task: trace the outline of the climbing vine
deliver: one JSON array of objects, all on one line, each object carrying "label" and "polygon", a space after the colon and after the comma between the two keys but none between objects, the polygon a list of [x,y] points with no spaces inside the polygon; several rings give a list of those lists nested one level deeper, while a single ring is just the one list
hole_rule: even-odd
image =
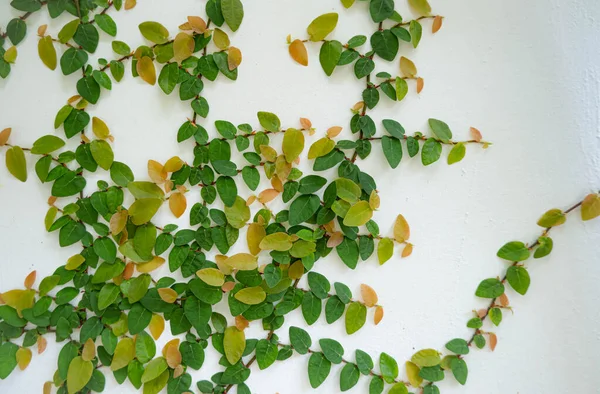
[{"label": "climbing vine", "polygon": [[[121,384],[126,381],[146,393],[181,393],[193,391],[191,370],[202,370],[208,345],[221,354],[222,371],[195,384],[201,393],[251,393],[246,383],[254,363],[262,370],[295,354],[308,356],[308,379],[316,389],[329,376],[333,364],[342,364],[340,391],[354,387],[363,375],[370,380],[369,393],[434,393],[448,370],[461,385],[466,383],[468,372],[465,357],[473,346],[496,348],[497,335],[482,328],[487,321],[499,326],[503,311],[512,308],[504,289],[507,285],[523,296],[531,283],[524,260],[547,256],[552,250],[551,228],[565,223],[567,215],[580,207],[583,221],[600,216],[600,195],[592,194],[568,210],[550,209],[537,223],[545,230],[534,243],[508,242],[496,254],[510,263],[503,277],[485,279],[474,295],[491,300],[488,308],[476,312],[466,325],[473,330],[471,338],[449,340],[446,355],[435,349],[418,350],[405,364],[406,378],[401,378],[399,364],[391,354],[381,353],[376,364],[371,355],[357,349],[351,362],[339,340],[324,338],[314,341],[306,329],[290,326],[287,343],[278,333],[289,313],[301,313],[308,326],[323,318],[330,325],[342,320],[349,336],[362,328],[370,318],[375,326],[385,317],[375,289],[363,283],[359,298],[342,282],[333,282],[318,272],[319,261],[335,251],[342,263],[352,270],[375,254],[380,265],[390,261],[398,248],[402,259],[411,255],[410,227],[404,215],[398,214],[393,229],[382,231],[372,217],[381,202],[376,181],[356,164],[370,155],[373,144],[379,144],[391,169],[401,164],[404,149],[427,166],[439,160],[446,145],[449,165],[464,159],[467,145],[490,146],[474,127],[469,140],[455,141],[449,124],[435,118],[428,119],[429,131],[408,134],[397,119],[381,119],[382,128],[367,114],[379,103],[381,93],[391,101],[403,101],[412,85],[418,95],[425,84],[409,57],[398,58],[399,76],[376,71],[376,61],[396,62],[403,41],[417,49],[425,30],[440,31],[444,18],[433,14],[427,0],[408,0],[418,17],[407,21],[394,10],[394,0],[368,0],[369,16],[375,25],[372,35],[351,37],[345,44],[328,38],[337,25],[338,13],[320,15],[307,26],[307,38],[288,38],[289,54],[299,65],[309,65],[307,45],[320,45],[319,64],[329,77],[337,67],[353,65],[355,77],[365,85],[358,102],[351,106],[350,137],[341,139],[344,126],[332,125],[306,150],[306,137],[319,132],[308,118],[300,118],[297,125],[283,125],[276,114],[259,111],[256,120],[237,125],[218,119],[211,128],[204,121],[210,110],[209,99],[203,95],[204,83],[217,83],[219,76],[235,81],[242,66],[242,51],[231,44],[230,34],[240,27],[245,12],[241,0],[207,0],[204,16],[187,16],[175,34],[157,21],[146,21],[138,26],[145,43],[134,48],[122,41],[112,41],[113,59],[99,58],[96,65],[88,61],[98,46],[99,30],[115,38],[118,30],[110,12],[135,8],[136,0],[13,0],[12,7],[25,13],[10,21],[1,39],[0,76],[7,78],[17,57],[17,46],[26,36],[28,15],[45,7],[52,19],[66,12],[74,17],[57,32],[49,32],[46,25],[38,27],[38,51],[42,64],[65,75],[81,73],[73,94],[58,111],[53,125],[65,138],[48,133],[25,148],[10,143],[11,127],[0,132],[0,147],[4,147],[7,169],[18,181],[28,180],[28,162],[34,161],[35,175],[51,191],[44,223],[47,232],[56,233],[60,247],[77,246],[82,248],[50,275],[38,281],[35,270],[25,278],[24,287],[0,293],[0,379],[4,379],[16,369],[26,370],[35,350],[42,354],[51,335],[62,346],[53,378],[44,384],[44,393],[102,392],[108,372]],[[148,173],[137,179],[128,165],[116,159],[111,146],[115,138],[104,120],[92,111],[104,92],[123,79],[129,62],[131,75],[170,94],[177,90],[179,99],[190,104],[190,116],[180,125],[175,138],[192,152],[191,161],[175,156],[164,163],[148,159]],[[154,217],[164,205],[176,217],[189,216],[189,228],[159,223]],[[262,325],[265,336],[247,339],[245,329],[254,322]],[[155,341],[162,336],[167,324],[174,338],[158,353]],[[305,174],[297,167],[305,150],[313,172]],[[229,253],[243,233],[248,252]],[[199,192],[201,201],[188,208],[187,195]],[[227,304],[230,317],[212,310],[219,303]],[[87,180],[93,172],[106,177],[92,186]],[[166,267],[174,275],[158,278],[152,274]],[[328,169],[338,170],[332,180],[317,174]],[[289,206],[276,212],[274,206],[279,199]],[[341,0],[346,9],[354,5],[354,0]],[[361,50],[369,40],[371,50]],[[13,46],[4,49],[7,38]]]}]

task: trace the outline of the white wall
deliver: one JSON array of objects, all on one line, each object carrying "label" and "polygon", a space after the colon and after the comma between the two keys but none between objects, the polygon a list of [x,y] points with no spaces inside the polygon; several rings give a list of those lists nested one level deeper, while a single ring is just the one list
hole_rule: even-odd
[{"label": "white wall", "polygon": [[[403,362],[421,347],[442,348],[449,339],[470,334],[465,325],[473,310],[486,304],[472,295],[479,280],[501,274],[507,265],[495,257],[496,250],[508,240],[534,241],[541,230],[535,223],[544,210],[571,205],[591,191],[600,189],[599,72],[600,4],[593,0],[476,1],[457,0],[450,2],[432,1],[435,11],[445,16],[443,29],[432,38],[428,21],[420,49],[402,48],[425,79],[425,89],[418,98],[413,92],[400,104],[388,104],[385,99],[372,114],[377,123],[386,116],[399,120],[408,131],[425,130],[429,116],[448,121],[457,139],[467,139],[469,126],[477,126],[494,145],[486,151],[470,145],[465,161],[450,167],[441,162],[424,169],[416,157],[391,171],[381,154],[374,154],[362,165],[376,176],[382,199],[381,210],[374,215],[384,233],[390,232],[395,215],[402,212],[412,225],[415,253],[407,260],[394,259],[381,267],[372,259],[351,272],[334,255],[318,265],[318,270],[333,279],[347,283],[356,294],[362,282],[376,288],[387,315],[377,328],[369,323],[358,333],[348,338],[341,322],[328,327],[322,320],[308,329],[314,338],[330,336],[344,343],[349,359],[357,347],[375,354],[384,350]],[[443,393],[517,393],[598,392],[600,302],[598,256],[600,221],[582,223],[575,213],[565,225],[554,230],[555,249],[551,257],[528,264],[533,282],[526,298],[510,292],[515,314],[505,314],[496,351],[478,351],[468,356],[469,380],[463,388],[449,376],[440,387]],[[331,125],[342,125],[349,136],[349,107],[359,100],[363,86],[346,67],[327,79],[318,64],[318,48],[310,47],[310,65],[306,69],[293,63],[287,54],[286,34],[302,37],[305,28],[315,16],[332,11],[340,12],[340,21],[333,38],[344,40],[373,28],[362,2],[346,12],[337,1],[246,0],[244,23],[231,42],[244,53],[239,80],[233,84],[223,78],[204,88],[212,110],[207,125],[218,119],[257,124],[255,113],[261,109],[277,113],[285,125],[296,125],[300,116],[311,118],[320,136]],[[188,104],[128,76],[89,111],[105,120],[115,136],[115,159],[128,163],[140,179],[144,177],[147,159],[163,161],[176,154],[191,161],[191,144],[176,144],[176,130],[191,112]],[[17,287],[33,268],[45,277],[77,250],[58,247],[56,234],[45,234],[42,222],[50,187],[39,184],[32,169],[26,185],[13,180],[2,164],[0,171],[1,292]],[[55,113],[75,91],[76,74],[66,78],[45,68],[37,57],[35,28],[45,22],[54,36],[68,18],[49,22],[45,12],[30,18],[28,38],[19,47],[19,57],[8,80],[0,81],[0,128],[13,127],[12,143],[28,146],[41,135],[51,133]],[[136,25],[147,20],[158,20],[172,31],[189,15],[203,15],[204,2],[144,0],[132,12],[111,12],[119,27],[118,38],[135,46],[143,42]],[[306,374],[307,357],[296,356],[263,372],[254,367],[248,383],[255,393],[337,393],[340,368],[336,368],[323,386],[311,392]],[[15,372],[0,384],[1,392],[37,392],[54,373],[58,348],[50,337],[47,352],[33,358],[27,372]],[[194,381],[208,378],[218,367],[211,356],[201,371],[193,373]],[[132,386],[117,386],[109,375],[106,393],[134,393]],[[0,5],[0,25],[4,26],[15,14],[6,1]],[[104,34],[97,54],[111,58],[110,42]],[[381,62],[377,69],[398,73],[397,64]],[[299,310],[291,314],[287,323],[303,326]],[[367,392],[366,378],[351,392]],[[173,222],[169,213],[163,213],[159,222]],[[255,327],[256,337],[264,335]]]}]

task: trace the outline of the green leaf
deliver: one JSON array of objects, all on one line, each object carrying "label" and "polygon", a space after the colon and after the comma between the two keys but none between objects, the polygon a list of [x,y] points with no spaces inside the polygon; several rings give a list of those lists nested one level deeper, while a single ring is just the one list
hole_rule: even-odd
[{"label": "green leaf", "polygon": [[497,256],[503,259],[516,262],[521,261],[527,260],[530,256],[530,250],[526,247],[524,243],[515,241],[504,244],[497,252]]},{"label": "green leaf", "polygon": [[387,383],[393,383],[399,374],[399,370],[398,365],[395,359],[386,353],[384,351],[380,356],[379,366],[381,371],[382,376]]},{"label": "green leaf", "polygon": [[110,168],[110,174],[112,181],[119,186],[123,187],[127,187],[129,183],[134,181],[134,176],[132,171],[129,166],[123,163],[114,160]]},{"label": "green leaf", "polygon": [[365,324],[366,320],[367,312],[366,308],[363,304],[355,302],[351,302],[349,306],[346,313],[345,320],[345,325],[347,334],[350,335],[358,331]]},{"label": "green leaf", "polygon": [[501,323],[502,319],[502,310],[499,308],[491,308],[489,314],[490,319],[494,325],[498,326]]},{"label": "green leaf", "polygon": [[244,14],[243,5],[240,0],[221,0],[221,9],[222,15],[225,21],[232,31],[237,31],[242,22]]},{"label": "green leaf", "polygon": [[138,276],[131,280],[129,288],[127,294],[129,302],[133,304],[142,299],[145,295],[152,280],[151,276],[147,274],[143,274]]},{"label": "green leaf", "polygon": [[307,32],[311,41],[316,42],[323,40],[330,33],[334,30],[337,24],[338,20],[338,13],[328,13],[320,16],[314,19],[307,28]]},{"label": "green leaf", "polygon": [[451,361],[450,366],[453,374],[456,380],[462,385],[466,383],[468,375],[468,370],[467,365],[464,359],[458,358],[453,358]]},{"label": "green leaf", "polygon": [[67,386],[69,394],[73,394],[83,389],[90,380],[92,376],[94,369],[93,365],[91,361],[84,361],[82,357],[78,356],[73,359],[70,364],[68,369],[67,378]]},{"label": "green leaf", "polygon": [[333,296],[328,298],[325,310],[326,320],[328,324],[331,324],[339,319],[343,314],[345,310],[345,304],[337,296]]},{"label": "green leaf", "polygon": [[357,366],[360,372],[364,375],[370,375],[374,365],[373,361],[370,355],[363,351],[357,349],[355,353],[355,358]]},{"label": "green leaf", "polygon": [[116,24],[110,15],[104,14],[98,14],[100,15],[96,15],[94,19],[98,25],[98,27],[111,36],[116,36],[117,32],[117,26]]},{"label": "green leaf", "polygon": [[86,51],[90,53],[94,53],[98,45],[99,39],[99,35],[97,30],[95,26],[91,24],[87,23],[88,24],[79,24],[75,33],[73,40],[78,44]]},{"label": "green leaf", "polygon": [[439,365],[438,366],[426,367],[421,368],[419,375],[422,378],[428,381],[435,382],[440,381],[444,379],[444,372]]},{"label": "green leaf", "polygon": [[435,162],[440,158],[442,150],[442,146],[440,142],[431,138],[426,140],[422,148],[422,153],[421,157],[423,165],[427,166]]},{"label": "green leaf", "polygon": [[464,157],[466,153],[466,148],[464,144],[465,143],[458,143],[453,146],[453,147],[450,152],[448,158],[448,164],[450,165],[461,161]]},{"label": "green leaf", "polygon": [[141,23],[138,27],[141,33],[145,38],[152,42],[156,44],[163,44],[167,42],[169,35],[169,31],[161,24],[157,22],[150,21]]},{"label": "green leaf", "polygon": [[336,194],[339,198],[352,204],[357,203],[361,195],[361,187],[351,180],[346,178],[339,178],[335,180]]},{"label": "green leaf", "polygon": [[168,365],[166,359],[163,357],[158,357],[147,364],[145,368],[141,378],[141,382],[144,383],[148,382],[157,378],[164,372],[168,369]]},{"label": "green leaf", "polygon": [[396,168],[399,164],[402,158],[402,146],[401,141],[397,138],[393,137],[383,136],[381,140],[382,148],[385,157],[389,164],[391,168]]},{"label": "green leaf", "polygon": [[27,181],[27,165],[24,153],[22,149],[17,146],[13,146],[6,151],[6,164],[7,168],[12,175],[19,180],[23,182]]},{"label": "green leaf", "polygon": [[314,295],[321,299],[325,299],[329,296],[328,292],[330,291],[330,284],[326,277],[318,273],[314,272],[309,272],[307,276],[308,278],[308,283],[310,288]]},{"label": "green leaf", "polygon": [[258,340],[255,351],[256,359],[260,370],[262,370],[267,368],[275,362],[277,358],[278,352],[278,346],[270,341],[265,339]]},{"label": "green leaf", "polygon": [[112,371],[116,371],[127,366],[135,357],[135,351],[134,342],[132,338],[125,337],[121,339],[116,346],[110,367]]},{"label": "green leaf", "polygon": [[542,227],[548,228],[560,225],[566,222],[566,217],[562,210],[558,209],[551,209],[545,213],[538,221],[537,224]]},{"label": "green leaf", "polygon": [[146,223],[150,221],[154,216],[162,204],[163,200],[156,198],[143,198],[137,200],[131,205],[129,209],[129,213],[132,223],[136,225],[141,225]]},{"label": "green leaf", "polygon": [[312,344],[312,341],[308,333],[304,330],[298,327],[290,326],[289,331],[289,336],[292,347],[300,354],[307,354],[309,349]]},{"label": "green leaf", "polygon": [[70,221],[60,229],[59,236],[59,246],[64,247],[69,246],[81,240],[84,236],[86,232],[85,225],[79,222]]},{"label": "green leaf", "polygon": [[98,295],[98,309],[101,310],[105,309],[114,302],[115,302],[120,293],[119,287],[112,283],[108,283],[103,286]]},{"label": "green leaf", "polygon": [[64,44],[71,40],[75,34],[76,31],[80,24],[80,20],[78,19],[74,19],[63,26],[61,30],[59,31],[58,36],[59,41]]},{"label": "green leaf", "polygon": [[445,344],[446,348],[454,353],[461,355],[465,355],[469,353],[469,349],[468,344],[464,339],[456,338]]},{"label": "green leaf", "polygon": [[287,163],[291,163],[300,156],[304,148],[305,138],[301,130],[290,128],[285,131],[283,141],[282,147]]},{"label": "green leaf", "polygon": [[369,394],[379,394],[383,393],[384,387],[384,382],[380,377],[376,376],[374,377],[373,377],[369,385]]},{"label": "green leaf", "polygon": [[495,278],[490,278],[482,281],[479,285],[475,293],[476,296],[484,298],[494,298],[498,297],[504,293],[505,289],[503,283],[499,279]]},{"label": "green leaf", "polygon": [[322,303],[321,299],[317,298],[312,292],[309,292],[304,294],[302,301],[302,313],[304,318],[308,325],[311,325],[317,321],[321,313],[322,309]]},{"label": "green leaf", "polygon": [[534,258],[541,258],[546,256],[550,254],[553,248],[553,240],[549,237],[539,237],[538,241],[539,245],[536,249],[534,253]]},{"label": "green leaf", "polygon": [[342,362],[342,358],[344,353],[344,349],[340,343],[332,339],[320,339],[319,343],[321,347],[323,353],[326,359],[335,364],[338,364]]},{"label": "green leaf", "polygon": [[124,42],[115,40],[116,41],[112,41],[111,45],[114,52],[122,56],[130,55],[131,51],[131,50],[129,46]]},{"label": "green leaf", "polygon": [[350,207],[344,218],[343,224],[350,227],[357,226],[361,226],[367,223],[371,218],[373,214],[373,210],[371,209],[370,204],[366,201],[360,201]]},{"label": "green leaf", "polygon": [[7,378],[17,365],[16,354],[20,347],[10,342],[4,342],[0,347],[0,379],[4,379]]},{"label": "green leaf", "polygon": [[422,368],[425,367],[429,367],[438,365],[441,361],[440,355],[437,350],[433,349],[423,349],[414,354],[411,359],[412,363],[413,363]]},{"label": "green leaf", "polygon": [[61,70],[64,75],[69,75],[77,71],[80,71],[83,66],[84,66],[88,59],[88,54],[84,50],[72,48],[68,48],[61,57],[60,62]]},{"label": "green leaf", "polygon": [[398,382],[392,386],[388,392],[388,394],[408,394],[408,390],[403,382]]},{"label": "green leaf", "polygon": [[530,283],[530,278],[529,274],[525,268],[521,266],[510,266],[507,271],[507,279],[512,288],[520,294],[525,295],[529,287]]},{"label": "green leaf", "polygon": [[[376,31],[371,37],[370,42],[373,49],[376,54],[383,59],[389,61],[393,61],[398,53],[399,45],[398,39],[390,30]],[[372,5],[374,1],[379,1],[375,0],[371,2]]]},{"label": "green leaf", "polygon": [[268,131],[275,132],[281,130],[281,122],[278,117],[274,114],[270,112],[258,112],[257,114],[259,123],[264,129]]},{"label": "green leaf", "polygon": [[354,387],[357,383],[359,379],[360,375],[359,371],[356,365],[351,363],[347,363],[344,367],[341,372],[340,379],[340,389],[342,392],[350,389]]},{"label": "green leaf", "polygon": [[428,121],[429,125],[435,136],[444,142],[448,142],[452,137],[452,133],[448,125],[444,122],[436,119],[430,118]]},{"label": "green leaf", "polygon": [[388,261],[393,255],[394,249],[394,245],[393,241],[389,238],[382,238],[378,244],[377,253],[379,264],[381,265]]},{"label": "green leaf", "polygon": [[221,176],[216,180],[216,185],[218,193],[225,206],[232,206],[235,202],[237,195],[237,188],[235,182],[231,177],[227,176]]},{"label": "green leaf", "polygon": [[186,342],[182,342],[179,349],[182,356],[182,362],[187,366],[191,368],[196,370],[200,369],[204,362],[205,357],[205,353],[203,348],[199,343],[184,341]]},{"label": "green leaf", "polygon": [[22,41],[26,34],[27,28],[25,21],[19,18],[13,18],[8,24],[6,28],[6,32],[8,37],[11,41],[13,45],[17,45]]},{"label": "green leaf", "polygon": [[411,20],[410,22],[409,29],[411,37],[411,41],[414,48],[417,48],[422,36],[422,25],[416,20]]},{"label": "green leaf", "polygon": [[369,7],[369,10],[372,20],[376,23],[382,22],[388,18],[393,15],[394,9],[394,0],[371,0]]},{"label": "green leaf", "polygon": [[309,383],[310,382],[312,388],[316,388],[320,386],[325,380],[329,374],[331,369],[331,362],[325,358],[322,353],[312,353],[309,359],[308,368]]},{"label": "green leaf", "polygon": [[327,76],[330,76],[333,72],[339,61],[343,50],[342,44],[338,41],[332,40],[334,41],[325,41],[322,45],[320,50],[319,59],[321,65],[323,69]]},{"label": "green leaf", "polygon": [[289,211],[289,225],[296,225],[304,222],[311,218],[316,212],[320,206],[320,201],[319,197],[313,194],[309,194],[305,195],[302,195],[295,199],[290,206]]},{"label": "green leaf", "polygon": [[114,160],[114,154],[110,145],[106,141],[102,140],[93,140],[90,144],[90,150],[93,157],[96,162],[99,166],[105,170],[109,170]]}]

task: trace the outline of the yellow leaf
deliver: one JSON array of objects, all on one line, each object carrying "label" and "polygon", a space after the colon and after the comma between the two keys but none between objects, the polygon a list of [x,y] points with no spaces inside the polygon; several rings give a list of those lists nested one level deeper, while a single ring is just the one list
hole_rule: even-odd
[{"label": "yellow leaf", "polygon": [[163,332],[165,327],[165,323],[164,319],[161,315],[155,314],[153,314],[149,327],[150,332],[154,340],[158,340]]},{"label": "yellow leaf", "polygon": [[308,55],[307,50],[304,43],[301,40],[297,39],[292,41],[289,47],[289,53],[293,60],[300,64],[304,66],[308,66]]},{"label": "yellow leaf", "polygon": [[259,246],[262,240],[266,235],[265,228],[261,225],[257,223],[251,223],[248,228],[247,235],[247,242],[250,253],[254,255],[258,255],[261,250]]},{"label": "yellow leaf", "polygon": [[10,128],[4,128],[0,133],[0,146],[4,146],[7,143],[11,133],[12,129]]},{"label": "yellow leaf", "polygon": [[110,229],[112,234],[116,235],[122,232],[126,225],[127,224],[128,212],[126,209],[122,209],[122,210],[117,212],[112,215],[109,224]]},{"label": "yellow leaf", "polygon": [[26,277],[24,281],[24,285],[27,289],[31,289],[34,283],[35,283],[37,273],[35,270],[26,276]]},{"label": "yellow leaf", "polygon": [[120,340],[116,346],[110,367],[111,371],[115,371],[127,366],[135,357],[135,347],[133,339],[127,337]]},{"label": "yellow leaf", "polygon": [[285,158],[288,163],[292,163],[297,157],[299,157],[303,150],[305,141],[304,135],[301,131],[296,129],[290,128],[285,131],[284,135],[282,148],[285,155]]},{"label": "yellow leaf", "polygon": [[108,127],[104,121],[96,117],[92,117],[92,128],[93,132],[97,138],[101,139],[105,139],[109,137],[110,133],[110,131]]},{"label": "yellow leaf", "polygon": [[401,214],[397,216],[393,231],[395,240],[400,243],[407,241],[410,237],[410,229],[408,224],[405,218]]},{"label": "yellow leaf", "polygon": [[215,256],[215,262],[219,270],[226,275],[231,275],[231,274],[234,270],[233,268],[226,264],[226,262],[228,258],[227,256],[221,255],[219,255],[219,254]]},{"label": "yellow leaf", "polygon": [[324,137],[314,142],[309,149],[308,154],[308,159],[314,159],[318,157],[324,156],[333,150],[335,146],[335,142],[327,137]]},{"label": "yellow leaf", "polygon": [[237,196],[233,205],[229,207],[227,206],[224,207],[224,211],[227,221],[233,228],[240,229],[244,227],[250,218],[251,214],[250,210],[246,204],[246,202],[242,197]]},{"label": "yellow leaf", "polygon": [[241,358],[245,348],[245,334],[236,327],[227,327],[224,333],[223,342],[225,356],[230,364],[236,364]]},{"label": "yellow leaf", "polygon": [[158,288],[158,293],[161,299],[165,302],[170,304],[174,303],[177,299],[177,292],[174,290],[170,288]]},{"label": "yellow leaf", "polygon": [[361,284],[361,295],[364,302],[367,307],[372,307],[376,305],[378,301],[378,297],[377,294],[373,288],[365,284]]},{"label": "yellow leaf", "polygon": [[180,31],[175,38],[173,43],[173,47],[174,57],[177,62],[181,62],[186,59],[190,57],[193,53],[194,48],[195,44],[193,37],[186,33]]},{"label": "yellow leaf", "polygon": [[38,54],[43,63],[51,70],[55,70],[57,65],[57,55],[51,36],[45,36],[40,39],[38,43]]},{"label": "yellow leaf", "polygon": [[261,153],[265,158],[268,161],[273,162],[276,160],[277,156],[277,151],[273,148],[267,145],[261,145],[259,148]]},{"label": "yellow leaf", "polygon": [[46,381],[43,386],[43,394],[51,394],[52,390],[53,382],[49,381]]},{"label": "yellow leaf", "polygon": [[225,262],[225,264],[235,269],[242,270],[252,270],[257,268],[257,257],[251,254],[245,253],[238,253],[228,258]]},{"label": "yellow leaf", "polygon": [[29,364],[31,360],[32,356],[32,351],[28,348],[20,347],[17,351],[16,356],[16,360],[18,364],[20,370],[25,370]]},{"label": "yellow leaf", "polygon": [[291,264],[288,270],[288,277],[293,280],[298,279],[302,277],[304,273],[304,266],[301,260],[299,260]]},{"label": "yellow leaf", "polygon": [[431,7],[428,2],[427,0],[409,0],[410,5],[418,14],[422,16],[426,16],[430,15],[431,11]]},{"label": "yellow leaf", "polygon": [[259,245],[261,250],[267,250],[286,251],[291,249],[293,245],[288,234],[283,232],[278,232],[272,234],[266,235],[261,241]]},{"label": "yellow leaf", "polygon": [[219,49],[224,50],[228,48],[230,44],[230,40],[228,36],[225,32],[218,28],[215,28],[213,34],[213,41],[214,43]]},{"label": "yellow leaf", "polygon": [[8,63],[13,63],[16,61],[17,57],[17,49],[15,46],[11,46],[11,47],[7,49],[3,56],[4,60]]},{"label": "yellow leaf", "polygon": [[202,18],[198,16],[188,16],[187,18],[189,26],[191,27],[194,32],[199,33],[203,33],[207,30],[207,25],[203,18]]},{"label": "yellow leaf", "polygon": [[155,66],[151,58],[147,56],[143,56],[142,58],[137,61],[136,70],[140,77],[148,84],[153,85],[156,83],[156,73]]},{"label": "yellow leaf", "polygon": [[409,361],[408,360],[405,364],[406,371],[408,379],[412,387],[418,387],[422,384],[423,380],[423,378],[421,378],[419,374],[420,372],[420,368],[415,364]]},{"label": "yellow leaf", "polygon": [[403,56],[400,59],[400,70],[404,76],[408,77],[409,78],[414,78],[417,74],[417,70],[415,64],[409,59]]},{"label": "yellow leaf", "polygon": [[584,199],[581,206],[581,216],[583,221],[590,220],[600,216],[600,195],[596,194],[588,194]]},{"label": "yellow leaf", "polygon": [[182,168],[185,163],[180,157],[176,156],[169,158],[165,164],[163,168],[165,172],[172,173],[178,171]]},{"label": "yellow leaf", "polygon": [[224,284],[224,274],[217,269],[213,268],[203,268],[205,269],[197,270],[196,274],[202,281],[211,286],[215,286],[219,287]]},{"label": "yellow leaf", "polygon": [[442,26],[443,18],[439,15],[435,17],[432,26],[432,33],[436,33],[440,30]]},{"label": "yellow leaf", "polygon": [[96,355],[96,349],[94,341],[90,338],[88,338],[84,345],[82,352],[82,357],[84,361],[90,361],[94,359]]},{"label": "yellow leaf", "polygon": [[383,318],[384,314],[384,310],[382,306],[377,306],[375,310],[374,317],[374,324],[377,325],[380,323]]},{"label": "yellow leaf", "polygon": [[169,198],[169,207],[172,213],[178,218],[182,216],[186,209],[187,205],[187,201],[185,195],[179,192],[173,192]]},{"label": "yellow leaf", "polygon": [[127,10],[131,9],[135,7],[137,3],[137,0],[125,0],[125,2],[124,9]]},{"label": "yellow leaf", "polygon": [[372,191],[369,198],[369,204],[372,210],[373,209],[374,210],[379,208],[380,204],[380,198],[375,190],[372,190]]},{"label": "yellow leaf", "polygon": [[371,218],[373,214],[373,211],[367,201],[360,201],[350,207],[344,218],[343,224],[346,226],[361,226],[367,223]]},{"label": "yellow leaf", "polygon": [[35,294],[35,290],[24,290],[16,289],[1,294],[1,298],[6,305],[10,306],[15,309],[20,317],[22,317],[21,310],[31,308],[34,304]]},{"label": "yellow leaf", "polygon": [[252,287],[244,288],[240,290],[235,294],[235,298],[239,301],[245,304],[250,305],[255,305],[259,304],[265,300],[266,294],[263,288],[259,286],[255,286],[257,287]]},{"label": "yellow leaf", "polygon": [[165,259],[159,256],[154,256],[149,262],[141,263],[136,265],[136,268],[138,272],[143,273],[147,273],[151,272],[155,270],[164,264],[165,260]]},{"label": "yellow leaf", "polygon": [[389,238],[383,238],[379,240],[377,251],[378,261],[380,265],[381,265],[388,261],[393,255],[394,249],[394,245],[393,241]]},{"label": "yellow leaf", "polygon": [[72,256],[67,260],[65,267],[66,270],[76,270],[85,261],[85,257],[79,254],[77,254]]},{"label": "yellow leaf", "polygon": [[67,382],[68,394],[73,394],[79,391],[84,388],[91,378],[94,368],[92,362],[84,360],[81,356],[78,356],[73,359],[69,365],[67,376]]},{"label": "yellow leaf", "polygon": [[228,50],[228,67],[230,71],[235,69],[241,64],[242,60],[242,55],[241,50],[235,47],[230,47]]},{"label": "yellow leaf", "polygon": [[316,42],[323,40],[336,26],[338,21],[338,13],[327,13],[315,18],[307,28],[307,32],[311,41]]}]

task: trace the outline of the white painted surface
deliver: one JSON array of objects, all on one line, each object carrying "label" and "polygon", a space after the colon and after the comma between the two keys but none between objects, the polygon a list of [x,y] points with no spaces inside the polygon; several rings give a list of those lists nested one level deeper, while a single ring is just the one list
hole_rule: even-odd
[{"label": "white painted surface", "polygon": [[[323,320],[308,329],[314,339],[330,336],[344,344],[349,359],[357,347],[374,354],[385,351],[403,362],[421,347],[442,348],[448,339],[469,335],[465,323],[473,310],[486,304],[472,295],[480,279],[500,275],[507,265],[495,257],[496,250],[508,240],[534,241],[541,230],[534,223],[546,209],[567,206],[600,187],[599,72],[600,3],[592,0],[479,1],[459,0],[451,2],[433,1],[435,11],[446,16],[443,29],[434,38],[426,32],[418,51],[403,45],[401,51],[416,62],[426,86],[419,98],[412,92],[402,104],[387,103],[385,97],[372,115],[378,125],[382,118],[398,118],[409,132],[426,128],[426,118],[434,117],[448,121],[457,139],[467,139],[469,126],[477,126],[494,145],[486,151],[470,146],[465,161],[450,167],[441,162],[423,169],[418,159],[404,161],[397,170],[387,169],[382,154],[373,154],[362,166],[376,175],[383,203],[376,217],[384,234],[390,232],[396,213],[403,213],[411,224],[415,249],[413,256],[405,260],[394,259],[381,268],[373,258],[351,272],[334,256],[318,264],[318,271],[349,285],[358,294],[360,282],[370,284],[377,290],[387,315],[377,328],[368,323],[360,332],[348,338],[340,322],[328,327]],[[600,239],[600,222],[582,223],[575,213],[563,227],[554,230],[555,249],[551,257],[528,264],[533,282],[526,298],[509,291],[516,314],[505,314],[496,351],[476,351],[467,357],[470,370],[468,384],[462,388],[450,376],[440,387],[443,393],[518,393],[599,392],[600,332],[598,246]],[[363,85],[353,77],[350,68],[340,69],[328,80],[318,65],[316,46],[310,48],[310,66],[306,69],[291,62],[284,39],[288,33],[302,37],[305,28],[315,16],[332,11],[340,12],[340,21],[333,37],[342,41],[373,28],[362,3],[345,12],[338,1],[247,0],[244,23],[231,42],[245,54],[238,81],[232,83],[222,78],[204,88],[212,109],[207,125],[218,119],[257,124],[255,114],[259,109],[277,113],[285,125],[295,125],[300,116],[311,118],[319,138],[329,125],[342,125],[348,136],[349,107],[359,100]],[[105,120],[115,136],[116,159],[128,163],[141,180],[148,158],[164,161],[176,153],[191,161],[191,144],[176,144],[175,133],[190,111],[188,105],[128,76],[89,111]],[[49,187],[38,183],[32,170],[27,184],[16,182],[0,165],[0,229],[2,250],[0,292],[16,287],[33,268],[42,278],[76,252],[76,248],[58,248],[56,234],[45,234],[42,223]],[[28,21],[29,35],[19,47],[19,59],[7,81],[0,81],[0,128],[13,127],[12,143],[28,146],[41,135],[53,133],[52,124],[56,111],[75,90],[76,74],[66,78],[45,68],[37,58],[35,28],[49,19],[37,14]],[[141,21],[158,20],[172,31],[189,15],[203,15],[203,1],[143,0],[133,11],[113,13],[121,39],[135,46],[143,42],[136,28]],[[338,393],[339,367],[335,367],[325,385],[312,392],[306,376],[307,357],[296,356],[263,372],[254,367],[248,383],[255,393]],[[34,357],[26,373],[16,371],[0,385],[0,392],[37,392],[53,374],[59,349],[50,337],[47,352]],[[214,357],[209,357],[202,370],[193,374],[194,383],[219,370]],[[132,386],[117,386],[109,375],[106,393],[134,393]],[[4,1],[0,6],[0,25],[4,26],[15,14]],[[111,58],[110,42],[104,33],[97,54]],[[54,36],[68,18],[49,22],[49,32]],[[397,73],[397,63],[379,62],[377,69]],[[290,314],[287,323],[303,326],[299,310]],[[367,392],[367,380],[363,378],[353,393]],[[164,213],[158,222],[171,222],[170,214]],[[264,335],[257,325],[253,328],[256,338]],[[410,15],[402,0],[401,14]]]}]

